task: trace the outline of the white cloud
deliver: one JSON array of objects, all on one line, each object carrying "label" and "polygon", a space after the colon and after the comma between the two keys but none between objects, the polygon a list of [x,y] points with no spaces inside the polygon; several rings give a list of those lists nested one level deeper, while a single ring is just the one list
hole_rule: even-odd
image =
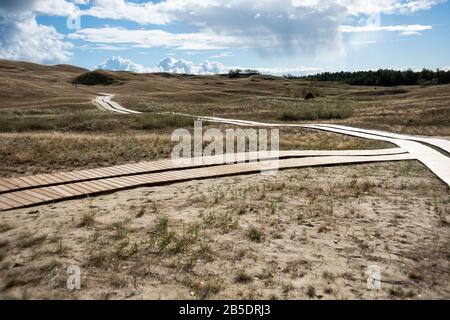
[{"label": "white cloud", "polygon": [[119,56],[112,56],[95,68],[106,70],[117,71],[127,71],[139,73],[159,72],[163,72],[183,74],[206,75],[218,74],[228,72],[229,69],[222,64],[218,62],[209,61],[207,60],[200,64],[196,64],[191,61],[169,57],[160,61],[156,67],[152,68],[145,67],[141,64],[134,63],[132,60],[123,58]]},{"label": "white cloud", "polygon": [[73,3],[63,0],[35,0],[35,4],[34,8],[33,8],[35,12],[49,15],[60,16],[73,16],[80,13],[79,7]]},{"label": "white cloud", "polygon": [[197,65],[190,61],[182,59],[178,59],[171,57],[169,57],[162,60],[158,63],[158,68],[163,72],[175,73],[184,74],[207,75],[218,74],[227,72],[229,69],[225,67],[222,63],[218,62],[209,61],[207,60],[201,64]]},{"label": "white cloud", "polygon": [[34,15],[29,12],[24,14],[0,15],[0,58],[15,60],[23,60],[41,63],[50,63],[65,62],[71,57],[70,49],[72,45],[64,41],[64,36],[58,33],[53,26],[49,26],[41,25],[37,23]]},{"label": "white cloud", "polygon": [[143,24],[156,24],[161,25],[170,22],[172,18],[169,13],[162,9],[164,2],[155,4],[150,1],[145,3],[134,3],[122,0],[93,0],[93,6],[83,12],[84,15],[94,16],[98,18],[105,18],[121,20],[127,20],[137,22]]},{"label": "white cloud", "polygon": [[127,44],[132,46],[141,48],[166,47],[175,48],[181,50],[204,50],[221,49],[236,45],[245,46],[245,43],[228,36],[218,36],[213,34],[203,33],[192,33],[176,34],[160,30],[132,30],[115,27],[107,27],[105,28],[88,28],[79,30],[75,33],[69,34],[70,39],[82,40],[93,43],[116,44]]},{"label": "white cloud", "polygon": [[[204,62],[197,64],[188,60],[169,57],[159,61],[156,67],[150,68],[144,66],[133,62],[134,61],[117,56],[112,56],[96,68],[115,71],[128,71],[140,73],[158,72],[162,72],[182,74],[205,75],[210,75],[227,73],[230,69],[238,69],[245,70],[250,68],[235,66],[226,66],[219,62],[206,60]],[[278,76],[289,74],[296,75],[304,75],[318,73],[324,70],[320,68],[316,68],[300,66],[301,67],[287,68],[251,68],[252,70],[256,70],[263,74],[279,75]]]},{"label": "white cloud", "polygon": [[108,70],[115,71],[127,71],[139,73],[142,73],[154,71],[154,69],[149,69],[140,64],[137,64],[128,59],[121,58],[120,56],[112,56],[103,62],[103,63],[96,67],[98,69]]},{"label": "white cloud", "polygon": [[341,26],[339,31],[346,33],[350,33],[373,32],[384,31],[395,32],[399,32],[404,35],[420,34],[420,32],[427,30],[431,30],[433,26],[423,25],[405,25],[387,26],[368,25],[364,26]]},{"label": "white cloud", "polygon": [[70,58],[72,45],[64,40],[64,35],[58,33],[54,27],[38,24],[36,20],[36,12],[52,15],[64,15],[72,13],[76,10],[74,5],[63,0],[23,0],[25,1],[2,0],[0,3],[0,58],[16,60],[24,60],[41,63],[49,63],[66,62]]},{"label": "white cloud", "polygon": [[211,56],[208,58],[214,59],[230,57],[234,56],[232,52],[221,52],[223,53],[219,53]]},{"label": "white cloud", "polygon": [[356,0],[338,0],[342,5],[346,7],[349,13],[353,15],[363,15],[386,14],[408,14],[423,10],[429,9],[433,6],[446,1],[447,0],[366,0],[360,1]]},{"label": "white cloud", "polygon": [[80,11],[77,5],[71,2],[64,0],[2,0],[0,3],[0,14],[6,14],[35,13],[57,16],[68,16],[73,15],[80,12]]}]

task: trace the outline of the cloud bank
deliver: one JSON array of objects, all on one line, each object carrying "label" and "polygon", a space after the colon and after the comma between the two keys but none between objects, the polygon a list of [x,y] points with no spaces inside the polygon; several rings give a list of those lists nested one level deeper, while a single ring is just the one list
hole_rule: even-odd
[{"label": "cloud bank", "polygon": [[[234,69],[239,69],[244,70],[249,68],[236,66],[226,66],[219,62],[206,60],[200,64],[196,64],[193,62],[188,60],[171,57],[166,58],[158,62],[157,66],[152,68],[145,67],[130,60],[117,56],[112,56],[95,68],[106,70],[117,71],[127,71],[139,73],[162,72],[180,74],[203,75],[210,75],[228,73],[229,70]],[[288,74],[297,75],[304,75],[322,72],[321,68],[302,67],[288,68],[250,68],[265,74],[277,75],[279,76]]]},{"label": "cloud bank", "polygon": [[169,57],[162,60],[158,63],[158,68],[164,72],[184,74],[205,75],[219,74],[228,72],[229,68],[226,68],[222,63],[209,61],[207,60],[202,63],[198,65],[194,64],[192,61],[188,61],[183,59],[178,59],[171,57]]},{"label": "cloud bank", "polygon": [[145,68],[143,65],[135,63],[132,61],[128,59],[121,58],[120,56],[112,56],[103,62],[103,63],[96,67],[98,69],[108,70],[115,71],[126,71],[140,73],[151,72],[152,70]]}]

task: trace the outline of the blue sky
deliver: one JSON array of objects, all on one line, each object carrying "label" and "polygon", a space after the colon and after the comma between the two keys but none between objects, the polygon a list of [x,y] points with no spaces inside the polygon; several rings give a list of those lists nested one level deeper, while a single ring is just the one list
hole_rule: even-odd
[{"label": "blue sky", "polygon": [[[450,4],[443,0],[362,0],[358,1],[342,0],[171,0],[154,1],[98,0],[1,0],[0,5],[0,58],[52,64],[59,63],[68,63],[92,69],[98,66],[109,69],[121,69],[141,72],[162,71],[205,74],[225,72],[230,68],[252,68],[275,74],[305,74],[323,71],[358,70],[385,68],[450,68]],[[68,19],[81,24],[67,24]]]}]

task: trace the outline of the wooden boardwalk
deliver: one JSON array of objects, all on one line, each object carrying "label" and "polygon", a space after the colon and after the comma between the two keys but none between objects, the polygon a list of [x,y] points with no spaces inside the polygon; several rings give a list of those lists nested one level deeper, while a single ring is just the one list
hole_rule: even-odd
[{"label": "wooden boardwalk", "polygon": [[[56,185],[66,183],[79,182],[107,178],[141,174],[144,173],[157,172],[178,169],[184,169],[203,166],[225,164],[227,160],[220,156],[195,158],[189,163],[167,159],[107,167],[94,169],[90,169],[67,172],[63,172],[20,177],[14,178],[6,178],[0,179],[0,193],[15,191],[36,187]],[[295,157],[330,156],[363,156],[400,154],[407,152],[400,148],[390,148],[392,149],[368,150],[352,150],[330,151],[324,150],[280,151],[276,154],[279,159]],[[253,159],[267,160],[272,157],[269,155],[263,155],[256,153],[246,153],[242,154],[233,154],[231,159],[235,164],[240,158],[246,161]]]},{"label": "wooden boardwalk", "polygon": [[[104,168],[14,178],[0,179],[0,207],[1,211],[59,201],[143,186],[150,186],[191,180],[261,172],[273,166],[273,159],[271,155],[256,162],[246,162],[227,165],[222,157],[206,157],[196,163],[177,163],[169,159]],[[280,152],[280,159],[277,164],[277,168],[282,169],[317,166],[388,161],[409,160],[415,158],[398,147],[393,149],[341,151],[286,151]],[[248,153],[244,155],[247,160],[252,159],[252,154]]]},{"label": "wooden boardwalk", "polygon": [[[450,141],[438,138],[399,134],[376,130],[357,128],[339,125],[327,124],[292,124],[266,123],[246,120],[230,119],[217,117],[198,116],[178,113],[181,115],[190,116],[199,120],[243,126],[258,127],[292,127],[326,131],[341,134],[374,140],[385,141],[394,144],[410,153],[419,161],[427,167],[439,178],[450,187],[450,159],[447,154],[450,153]],[[442,150],[444,152],[438,152],[435,148]]]},{"label": "wooden boardwalk", "polygon": [[115,113],[124,114],[140,114],[141,112],[136,111],[129,109],[126,108],[115,102],[111,100],[114,95],[110,94],[102,93],[101,95],[96,98],[92,101],[100,110],[102,110]]}]

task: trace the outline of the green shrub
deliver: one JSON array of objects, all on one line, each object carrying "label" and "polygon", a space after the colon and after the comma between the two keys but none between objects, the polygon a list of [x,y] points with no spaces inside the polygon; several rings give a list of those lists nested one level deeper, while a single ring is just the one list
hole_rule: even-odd
[{"label": "green shrub", "polygon": [[346,105],[342,106],[328,105],[307,105],[295,110],[284,111],[279,114],[278,120],[289,122],[290,121],[302,121],[300,120],[309,121],[319,120],[340,119],[347,119],[353,115],[353,110],[350,106]]}]

